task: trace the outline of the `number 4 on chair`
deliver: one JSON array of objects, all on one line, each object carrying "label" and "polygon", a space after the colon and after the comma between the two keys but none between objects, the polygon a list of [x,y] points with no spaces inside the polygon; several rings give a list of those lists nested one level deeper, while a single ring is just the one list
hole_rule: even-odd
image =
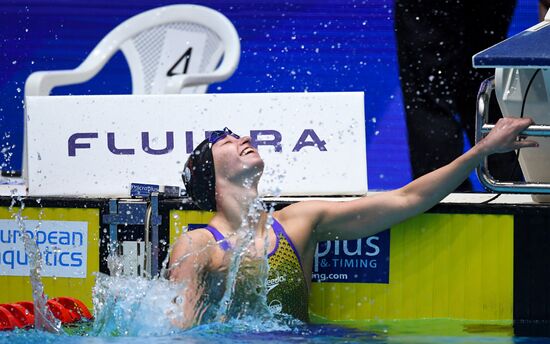
[{"label": "number 4 on chair", "polygon": [[[187,50],[176,62],[168,71],[166,75],[170,77],[179,74],[186,74],[188,69],[192,52],[192,47],[189,47]],[[181,72],[177,72],[176,69],[179,69],[183,64],[183,68]]]}]

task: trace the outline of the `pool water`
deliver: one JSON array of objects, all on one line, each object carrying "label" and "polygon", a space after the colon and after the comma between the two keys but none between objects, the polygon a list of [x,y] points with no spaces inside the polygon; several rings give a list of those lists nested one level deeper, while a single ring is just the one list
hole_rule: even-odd
[{"label": "pool water", "polygon": [[0,343],[62,343],[130,343],[134,344],[147,343],[172,343],[176,342],[191,343],[278,343],[282,342],[297,343],[441,343],[550,343],[550,338],[540,337],[515,337],[511,322],[481,322],[440,319],[351,322],[336,325],[318,324],[302,325],[283,329],[268,323],[263,329],[262,324],[252,319],[248,319],[219,324],[201,325],[185,331],[175,330],[171,333],[163,335],[125,336],[92,336],[92,323],[86,323],[71,327],[64,327],[65,333],[60,335],[46,333],[34,330],[21,330],[0,333]]}]

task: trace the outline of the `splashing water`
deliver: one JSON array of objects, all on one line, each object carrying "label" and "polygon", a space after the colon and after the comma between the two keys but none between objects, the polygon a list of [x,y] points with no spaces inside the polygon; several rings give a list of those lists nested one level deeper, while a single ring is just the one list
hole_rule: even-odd
[{"label": "splashing water", "polygon": [[[248,213],[243,219],[241,227],[236,234],[236,245],[232,253],[230,267],[227,279],[225,292],[220,303],[216,321],[223,323],[232,318],[237,319],[251,315],[267,320],[274,319],[267,305],[267,291],[266,286],[268,273],[267,252],[268,243],[267,230],[264,239],[264,250],[258,254],[255,243],[256,231],[259,224],[261,215],[264,210],[264,205],[258,198],[250,204]],[[271,214],[266,222],[265,229],[269,228],[272,222]],[[231,307],[240,302],[236,307]]]},{"label": "splashing water", "polygon": [[93,300],[95,319],[91,335],[96,336],[155,336],[171,334],[178,330],[173,324],[179,322],[182,314],[180,305],[172,301],[183,292],[184,284],[176,284],[162,278],[150,280],[142,277],[134,277],[117,275],[113,276],[98,273],[93,291]]},{"label": "splashing water", "polygon": [[[39,213],[39,220],[38,224],[34,229],[35,236],[31,237],[26,229],[24,219],[22,214],[25,207],[22,196],[12,197],[12,201],[9,208],[10,212],[17,223],[20,237],[23,239],[25,251],[29,258],[30,278],[32,290],[34,306],[35,324],[36,329],[57,333],[62,332],[61,323],[53,314],[47,305],[48,299],[44,291],[44,287],[41,279],[42,263],[42,256],[36,241],[37,233],[40,227],[42,212]],[[18,212],[14,212],[14,207],[18,201],[20,205]]]},{"label": "splashing water", "polygon": [[[224,239],[230,243],[232,248],[226,252],[227,269],[200,275],[199,281],[195,287],[201,295],[194,309],[188,311],[185,306],[189,281],[174,282],[163,277],[151,279],[122,276],[122,258],[111,254],[108,259],[109,269],[112,275],[97,274],[93,294],[95,317],[92,335],[103,336],[125,336],[166,335],[186,331],[199,331],[206,328],[210,331],[222,331],[228,325],[233,331],[254,332],[290,331],[292,324],[301,324],[299,321],[282,317],[275,318],[267,303],[268,253],[268,230],[271,226],[273,209],[267,210],[265,206],[258,198],[250,204],[248,213],[243,216],[241,228],[233,235]],[[193,264],[195,272],[201,270],[194,260],[199,255],[207,255],[209,248],[220,243],[213,243],[205,247],[201,247],[181,257],[168,269],[168,258],[164,261],[161,276],[168,276],[173,268],[182,264]],[[263,213],[267,213],[267,219],[263,229],[264,238],[256,239]],[[191,240],[183,237],[178,240]],[[191,317],[191,323],[185,321]]]}]

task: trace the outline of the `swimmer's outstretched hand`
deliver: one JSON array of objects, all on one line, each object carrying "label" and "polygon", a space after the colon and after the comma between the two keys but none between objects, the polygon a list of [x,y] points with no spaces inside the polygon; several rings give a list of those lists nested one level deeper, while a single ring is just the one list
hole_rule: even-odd
[{"label": "swimmer's outstretched hand", "polygon": [[539,146],[538,142],[531,140],[520,140],[519,133],[524,130],[529,126],[535,124],[531,118],[501,118],[487,136],[480,141],[476,146],[484,155],[488,155],[496,153],[503,153],[523,148]]}]

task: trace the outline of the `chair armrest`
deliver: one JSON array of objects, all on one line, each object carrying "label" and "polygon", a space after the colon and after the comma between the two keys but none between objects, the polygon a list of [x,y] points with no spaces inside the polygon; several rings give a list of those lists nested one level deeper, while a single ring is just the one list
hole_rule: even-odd
[{"label": "chair armrest", "polygon": [[116,51],[112,46],[104,48],[109,42],[105,39],[100,42],[82,63],[76,68],[72,70],[42,71],[32,73],[27,79],[25,83],[25,96],[45,96],[49,95],[52,89],[56,87],[82,83],[91,79],[100,71],[110,58]]},{"label": "chair armrest", "polygon": [[87,81],[94,77],[103,67],[117,50],[117,46],[113,42],[114,38],[107,36],[99,43],[87,57],[77,68],[70,70],[44,71],[33,72],[27,79],[25,83],[25,96],[46,96],[50,94],[52,89],[56,87],[82,83]]}]

